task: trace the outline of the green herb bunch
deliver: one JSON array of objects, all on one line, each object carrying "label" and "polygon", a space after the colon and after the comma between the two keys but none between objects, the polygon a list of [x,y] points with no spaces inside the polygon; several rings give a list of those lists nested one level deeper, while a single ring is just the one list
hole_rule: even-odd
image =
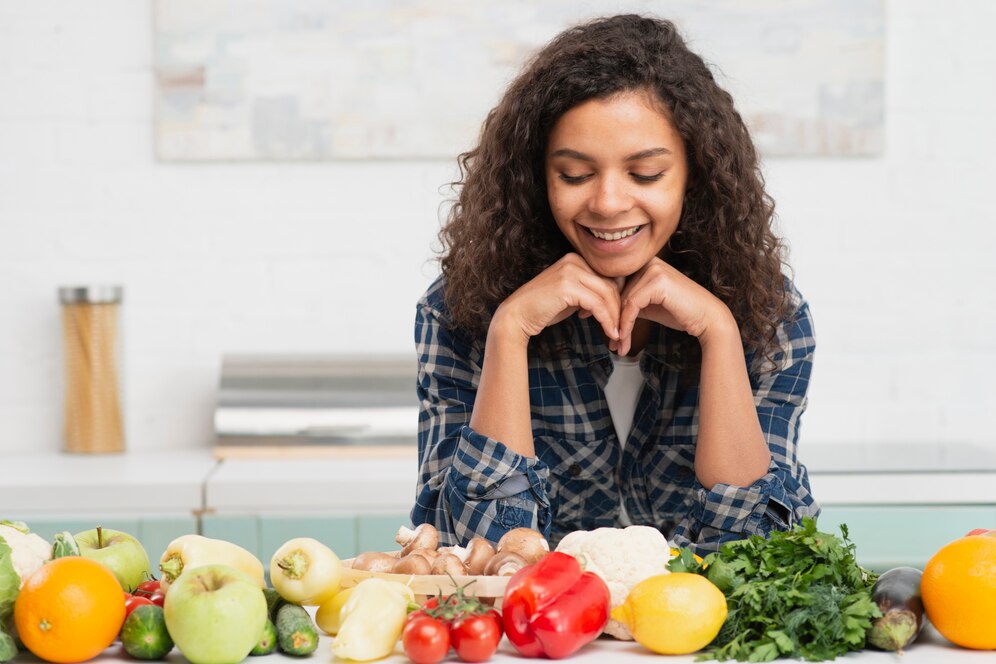
[{"label": "green herb bunch", "polygon": [[845,525],[841,526],[842,538],[818,531],[814,520],[807,518],[790,532],[772,532],[769,539],[759,536],[727,543],[698,563],[687,548],[669,564],[670,571],[703,574],[727,596],[728,616],[721,630],[702,659],[766,662],[781,657],[819,661],[828,660],[864,647],[866,632],[881,612],[871,598],[871,590],[877,576],[857,565]]}]

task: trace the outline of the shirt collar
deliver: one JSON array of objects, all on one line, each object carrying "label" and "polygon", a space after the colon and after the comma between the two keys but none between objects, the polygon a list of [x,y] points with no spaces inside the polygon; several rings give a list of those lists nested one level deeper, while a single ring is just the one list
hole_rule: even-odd
[{"label": "shirt collar", "polygon": [[[575,314],[566,321],[571,324],[575,342],[572,344],[577,356],[589,366],[589,370],[596,376],[602,375],[606,381],[612,370],[612,363],[609,349],[602,332],[601,325],[594,316],[582,319]],[[662,367],[666,365],[669,350],[668,335],[663,325],[655,325],[652,329],[640,364],[644,373],[659,374]]]}]

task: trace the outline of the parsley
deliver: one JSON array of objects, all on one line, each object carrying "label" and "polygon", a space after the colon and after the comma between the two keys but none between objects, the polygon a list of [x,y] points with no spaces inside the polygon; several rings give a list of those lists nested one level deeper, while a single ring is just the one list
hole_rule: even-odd
[{"label": "parsley", "polygon": [[698,658],[760,662],[786,657],[817,661],[828,660],[864,647],[866,631],[881,613],[871,598],[871,590],[877,576],[856,564],[853,543],[849,542],[846,525],[841,526],[842,538],[817,531],[815,521],[807,518],[790,532],[772,532],[769,539],[757,536],[724,544],[716,553],[709,554],[700,565],[687,548],[668,565],[671,571],[703,574],[727,596],[728,617],[708,652]]}]

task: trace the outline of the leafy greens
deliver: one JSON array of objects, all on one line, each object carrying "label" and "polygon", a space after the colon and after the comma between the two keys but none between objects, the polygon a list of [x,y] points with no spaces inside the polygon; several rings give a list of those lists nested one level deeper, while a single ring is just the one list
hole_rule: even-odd
[{"label": "leafy greens", "polygon": [[11,548],[1,536],[0,538],[0,662],[6,662],[14,658],[17,653],[16,643],[13,637],[13,615],[14,603],[19,590],[20,579],[13,566]]},{"label": "leafy greens", "polygon": [[700,659],[764,662],[786,657],[817,661],[828,660],[864,647],[866,632],[881,612],[871,598],[871,590],[877,576],[857,565],[845,525],[841,526],[842,538],[818,531],[814,520],[805,517],[801,525],[788,532],[771,532],[769,540],[757,535],[727,543],[698,563],[687,548],[669,564],[670,571],[705,574],[727,596],[728,618],[710,648]]}]

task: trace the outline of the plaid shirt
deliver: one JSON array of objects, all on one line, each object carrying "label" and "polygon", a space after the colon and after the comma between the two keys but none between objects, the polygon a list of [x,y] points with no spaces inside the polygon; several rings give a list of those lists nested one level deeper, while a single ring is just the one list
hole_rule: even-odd
[{"label": "plaid shirt", "polygon": [[571,530],[620,526],[620,496],[633,523],[653,525],[678,545],[692,545],[700,554],[715,550],[722,542],[789,528],[804,516],[816,516],[820,510],[810,493],[806,468],[796,459],[799,419],[804,411],[815,343],[807,304],[793,287],[796,315],[778,330],[781,351],[773,357],[776,367],[746,356],[757,411],[772,457],[768,473],[746,488],[720,483],[706,491],[695,477],[694,464],[698,419],[698,383],[684,385],[678,369],[668,367],[667,334],[657,325],[639,364],[646,381],[634,413],[633,428],[622,452],[602,390],[614,366],[596,318],[581,319],[575,315],[555,327],[572,341],[570,353],[543,359],[530,350],[528,366],[532,426],[536,457],[525,457],[469,427],[482,369],[485,343],[454,332],[449,325],[443,296],[444,280],[440,276],[418,302],[414,336],[419,359],[417,392],[420,400],[419,435],[420,473],[412,522],[435,524],[445,544],[465,543],[478,534],[496,542],[509,529],[524,526],[542,531],[554,546]]}]

